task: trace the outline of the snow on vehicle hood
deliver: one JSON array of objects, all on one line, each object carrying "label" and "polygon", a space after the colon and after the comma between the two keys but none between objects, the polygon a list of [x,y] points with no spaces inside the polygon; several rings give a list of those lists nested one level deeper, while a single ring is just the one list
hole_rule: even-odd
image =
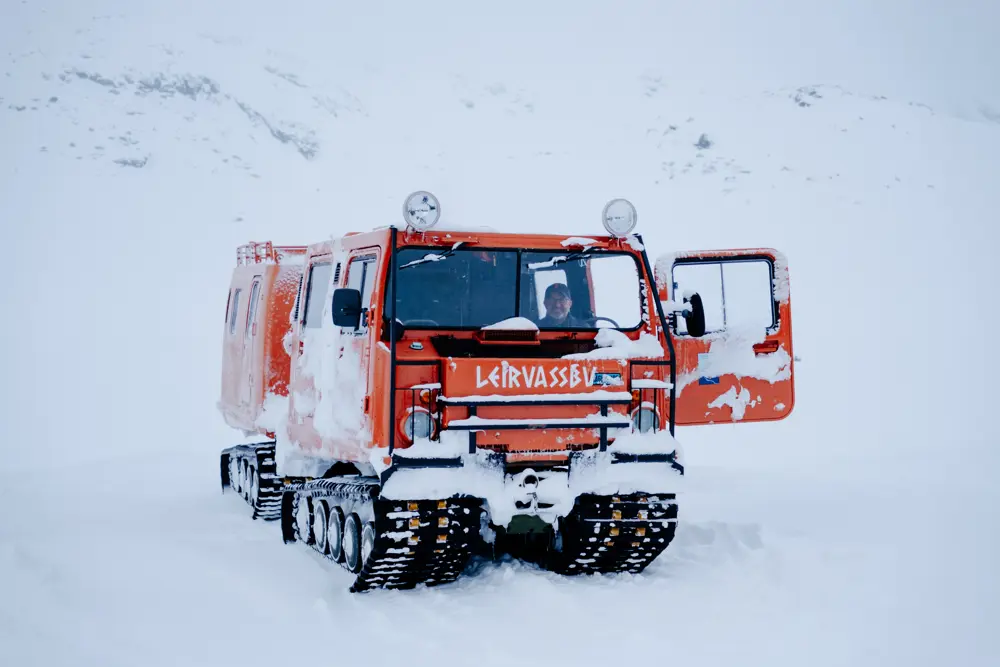
[{"label": "snow on vehicle hood", "polygon": [[664,356],[664,351],[658,340],[653,336],[643,331],[637,340],[633,340],[623,333],[614,329],[604,328],[599,331],[595,339],[598,348],[586,353],[576,353],[564,356],[563,358],[572,360],[585,359],[618,359],[641,358],[660,358]]},{"label": "snow on vehicle hood", "polygon": [[531,320],[523,317],[514,317],[503,320],[499,322],[482,327],[483,330],[538,330],[538,326]]}]

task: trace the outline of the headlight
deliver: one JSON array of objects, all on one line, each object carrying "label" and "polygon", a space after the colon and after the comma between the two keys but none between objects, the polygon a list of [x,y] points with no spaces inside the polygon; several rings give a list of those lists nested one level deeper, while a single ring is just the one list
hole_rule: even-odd
[{"label": "headlight", "polygon": [[624,237],[635,228],[637,220],[637,213],[633,204],[627,200],[619,198],[611,200],[605,207],[602,216],[605,229],[613,236],[620,238]]},{"label": "headlight", "polygon": [[434,226],[440,218],[441,208],[439,202],[433,194],[425,191],[417,191],[406,197],[403,209],[405,223],[418,233],[422,233]]},{"label": "headlight", "polygon": [[645,433],[659,428],[658,417],[655,411],[649,408],[640,408],[633,413],[632,420],[634,430],[640,433]]},{"label": "headlight", "polygon": [[425,439],[430,438],[433,432],[433,421],[430,414],[425,410],[414,408],[409,411],[402,420],[401,429],[405,437],[411,442],[413,442],[418,439]]}]

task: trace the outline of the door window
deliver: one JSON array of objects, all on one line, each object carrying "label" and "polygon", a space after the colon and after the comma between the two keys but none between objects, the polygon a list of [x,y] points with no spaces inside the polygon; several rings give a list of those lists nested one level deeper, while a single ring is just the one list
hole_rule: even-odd
[{"label": "door window", "polygon": [[[673,268],[674,301],[680,301],[694,292],[700,295],[704,306],[706,333],[735,329],[773,330],[777,323],[777,314],[772,290],[773,280],[773,271],[771,262],[765,259],[740,259],[736,260],[702,261],[687,263],[677,263]],[[685,317],[678,317],[676,329],[679,334],[687,334]]]},{"label": "door window", "polygon": [[322,324],[322,315],[329,288],[332,267],[329,261],[315,263],[310,267],[307,285],[306,304],[304,311],[303,326],[307,328],[320,328]]},{"label": "door window", "polygon": [[[571,254],[540,250],[521,252],[520,299],[520,315],[535,319],[541,329],[592,329],[610,326],[622,330],[634,330],[642,324],[642,299],[639,268],[634,256],[622,253],[592,254]],[[530,289],[526,300],[525,289]],[[526,287],[533,284],[533,289]]]},{"label": "door window", "polygon": [[245,339],[249,338],[255,321],[260,290],[260,279],[255,279],[253,283],[249,303],[248,315],[245,332]]},{"label": "door window", "polygon": [[348,266],[347,281],[347,288],[358,290],[361,294],[361,302],[362,314],[359,328],[354,332],[357,334],[366,332],[368,328],[368,313],[370,309],[372,295],[376,279],[376,269],[377,257],[373,255],[352,258]]},{"label": "door window", "polygon": [[232,302],[232,307],[230,312],[229,331],[231,335],[235,332],[235,327],[239,309],[239,301],[242,290],[243,289],[239,288],[235,290]]},{"label": "door window", "polygon": [[595,326],[606,326],[609,322],[622,329],[630,329],[641,325],[643,304],[641,299],[639,267],[633,257],[628,255],[601,255],[590,258],[589,263],[593,293]]}]

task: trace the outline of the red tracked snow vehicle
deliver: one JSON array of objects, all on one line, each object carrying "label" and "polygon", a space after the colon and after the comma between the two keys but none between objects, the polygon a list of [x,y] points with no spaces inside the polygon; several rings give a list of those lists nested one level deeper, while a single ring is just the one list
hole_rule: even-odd
[{"label": "red tracked snow vehicle", "polygon": [[582,237],[438,230],[439,204],[428,192],[410,195],[403,210],[407,228],[388,227],[299,248],[252,243],[239,249],[227,303],[220,410],[229,425],[268,440],[222,451],[222,484],[237,490],[253,508],[254,518],[281,519],[284,540],[304,542],[357,575],[352,591],[454,581],[475,549],[487,543],[565,574],[642,571],[672,541],[677,521],[676,487],[683,466],[674,436],[675,425],[782,419],[792,411],[794,391],[788,269],[783,257],[774,250],[699,252],[660,257],[655,276],[639,236],[632,234],[636,210],[625,200],[613,200],[604,210],[605,236]]}]

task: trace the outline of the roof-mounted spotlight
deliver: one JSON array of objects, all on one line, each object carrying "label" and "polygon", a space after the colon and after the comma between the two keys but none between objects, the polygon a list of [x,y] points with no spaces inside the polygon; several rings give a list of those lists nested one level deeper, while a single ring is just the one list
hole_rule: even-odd
[{"label": "roof-mounted spotlight", "polygon": [[624,198],[616,198],[607,203],[603,211],[602,221],[605,228],[612,236],[620,238],[625,237],[635,228],[637,221],[637,213],[633,204]]},{"label": "roof-mounted spotlight", "polygon": [[403,209],[404,219],[408,227],[417,232],[424,232],[434,226],[440,218],[440,204],[434,195],[425,191],[417,191],[408,196],[405,201]]}]

